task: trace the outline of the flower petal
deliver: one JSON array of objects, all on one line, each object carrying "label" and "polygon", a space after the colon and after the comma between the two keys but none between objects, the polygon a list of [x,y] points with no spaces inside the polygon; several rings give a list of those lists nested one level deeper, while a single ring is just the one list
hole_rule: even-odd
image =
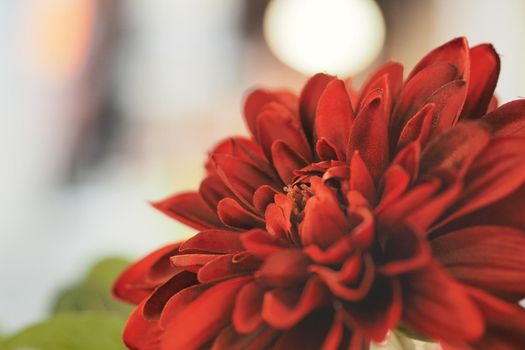
[{"label": "flower petal", "polygon": [[282,106],[270,104],[257,117],[257,127],[258,133],[256,137],[260,144],[268,159],[272,159],[271,150],[272,144],[276,141],[283,141],[304,158],[308,160],[312,159],[311,150],[298,118],[298,117]]},{"label": "flower petal", "polygon": [[332,79],[327,85],[320,97],[318,102],[315,120],[315,127],[316,137],[320,138],[322,137],[327,139],[335,148],[340,160],[344,156],[350,133],[353,122],[354,116],[351,104],[344,82],[338,79]]},{"label": "flower petal", "polygon": [[412,70],[407,80],[411,80],[415,75],[426,67],[440,63],[445,63],[450,64],[456,68],[458,72],[458,75],[468,79],[467,75],[470,70],[469,59],[469,49],[467,39],[463,37],[458,37],[429,52]]},{"label": "flower petal", "polygon": [[198,348],[214,338],[230,321],[231,314],[234,306],[235,298],[240,288],[248,282],[249,278],[235,278],[215,285],[206,290],[187,306],[170,322],[165,327],[165,333],[162,342],[162,348],[175,350],[180,349]]},{"label": "flower petal", "polygon": [[218,204],[217,209],[217,213],[219,217],[223,224],[234,229],[245,230],[256,228],[261,228],[265,227],[264,222],[261,218],[242,207],[237,201],[231,198],[223,198]]},{"label": "flower petal", "polygon": [[308,164],[306,160],[299,154],[292,149],[289,145],[282,141],[278,140],[273,143],[271,149],[272,158],[273,164],[283,182],[283,183],[287,184],[291,183],[295,176],[295,171],[304,167]]},{"label": "flower petal", "polygon": [[355,327],[365,334],[366,338],[379,342],[384,340],[389,330],[394,328],[397,324],[401,316],[402,306],[400,282],[397,279],[378,276],[366,297],[358,302],[344,302],[343,306],[346,313],[346,316]]},{"label": "flower petal", "polygon": [[500,72],[500,59],[493,46],[489,44],[481,44],[470,49],[470,78],[468,84],[468,91],[467,96],[461,117],[472,119],[478,119],[486,113],[488,107],[494,92]]},{"label": "flower petal", "polygon": [[201,230],[217,228],[224,228],[224,226],[219,220],[215,212],[210,209],[210,208],[198,193],[194,192],[188,192],[175,195],[160,201],[152,203],[155,208],[178,221],[196,229]]},{"label": "flower petal", "polygon": [[472,301],[467,292],[462,286],[451,278],[437,263],[433,262],[424,268],[402,276],[403,298],[403,312],[402,321],[413,330],[432,338],[437,341],[444,340],[453,342],[470,341],[478,339],[482,335],[484,328],[484,320],[476,304]]},{"label": "flower petal", "polygon": [[509,195],[518,188],[525,182],[525,154],[523,151],[525,148],[525,138],[514,136],[494,138],[477,157],[473,162],[464,179],[465,185],[460,197],[454,205],[449,211],[449,215],[439,224],[441,226],[458,218],[490,204]]},{"label": "flower petal", "polygon": [[131,314],[124,329],[123,336],[123,342],[129,349],[158,350],[160,347],[163,332],[159,325],[159,321],[151,321],[144,318],[142,312],[143,305],[139,305]]},{"label": "flower petal", "polygon": [[180,243],[167,245],[151,253],[145,257],[129,266],[118,278],[114,284],[112,292],[114,296],[122,300],[130,303],[137,304],[149,296],[152,290],[160,284],[170,278],[177,270],[169,265],[160,278],[152,280],[150,276],[153,267],[157,262],[165,257],[169,258],[171,256],[178,254]]},{"label": "flower petal", "polygon": [[236,198],[233,193],[223,182],[218,175],[212,174],[214,175],[208,175],[201,183],[199,189],[199,193],[202,198],[209,206],[212,211],[216,211],[218,202],[224,198]]},{"label": "flower petal", "polygon": [[310,275],[308,268],[311,260],[301,250],[295,249],[284,249],[268,257],[255,275],[257,281],[266,286],[283,287],[291,287],[305,282]]},{"label": "flower petal", "polygon": [[367,166],[374,180],[377,181],[383,172],[388,161],[389,155],[388,126],[388,117],[385,112],[384,97],[382,90],[375,90],[369,94],[365,101],[363,107],[359,112],[354,122],[350,139],[350,143],[347,152],[348,160],[353,154],[357,150]]},{"label": "flower petal", "polygon": [[262,260],[276,253],[285,248],[287,248],[287,244],[281,239],[275,236],[270,234],[263,230],[255,229],[241,234],[241,240],[246,250]]},{"label": "flower petal", "polygon": [[185,253],[197,251],[199,252],[220,253],[235,253],[243,251],[244,249],[240,240],[240,235],[236,232],[221,230],[205,230],[207,231],[202,231],[182,243],[180,247],[180,252]]},{"label": "flower petal", "polygon": [[318,178],[311,178],[313,196],[307,200],[304,210],[304,218],[299,227],[300,237],[304,245],[316,244],[325,248],[329,246],[343,235],[349,231],[349,225],[344,214],[340,208],[338,200],[335,193]]},{"label": "flower petal", "polygon": [[181,271],[156,289],[145,302],[143,308],[143,314],[146,319],[153,320],[158,320],[168,300],[175,294],[181,290],[196,284],[198,283],[197,279],[194,273],[186,271]]},{"label": "flower petal", "polygon": [[273,327],[279,329],[288,329],[294,326],[298,323],[314,310],[319,307],[328,303],[329,299],[329,294],[324,286],[316,277],[310,279],[303,288],[274,289],[265,293],[262,310],[262,316],[265,321]]},{"label": "flower petal", "polygon": [[496,294],[521,299],[525,294],[525,232],[507,227],[501,226],[476,226],[446,233],[432,240],[431,244],[434,255],[452,276],[466,284],[477,287]]},{"label": "flower petal", "polygon": [[489,125],[495,135],[525,135],[525,99],[519,99],[521,100],[516,100],[503,105],[481,118],[481,120]]},{"label": "flower petal", "polygon": [[318,73],[308,80],[301,93],[299,101],[300,107],[300,114],[302,126],[309,141],[313,141],[313,135],[316,113],[319,99],[329,82],[336,78],[335,77],[322,73]]},{"label": "flower petal", "polygon": [[238,293],[232,318],[232,322],[237,332],[244,334],[248,334],[255,331],[263,322],[261,314],[264,292],[257,282],[253,281],[243,286]]},{"label": "flower petal", "polygon": [[272,103],[278,103],[288,108],[292,112],[297,110],[298,104],[298,100],[296,96],[291,93],[283,91],[272,92],[262,89],[258,89],[251,92],[246,98],[244,105],[244,115],[246,123],[253,136],[257,136],[256,119],[258,115],[267,104]]}]

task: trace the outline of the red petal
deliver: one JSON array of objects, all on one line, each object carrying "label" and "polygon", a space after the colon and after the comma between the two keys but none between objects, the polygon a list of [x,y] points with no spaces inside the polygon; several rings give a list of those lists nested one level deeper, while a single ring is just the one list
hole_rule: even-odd
[{"label": "red petal", "polygon": [[315,124],[316,137],[320,138],[322,137],[327,139],[331,145],[333,145],[340,156],[344,155],[350,134],[350,130],[353,123],[354,117],[351,104],[344,82],[338,79],[333,79],[326,87],[319,99],[316,113]]},{"label": "red petal", "polygon": [[498,294],[502,294],[519,299],[525,295],[525,232],[502,226],[476,226],[444,234],[431,241],[434,256],[438,259],[451,275],[465,283]]},{"label": "red petal", "polygon": [[394,279],[377,276],[371,289],[364,299],[354,303],[350,302],[343,303],[344,310],[346,311],[346,316],[355,327],[364,333],[367,338],[377,342],[380,342],[384,340],[389,330],[395,328],[399,321],[402,309],[401,290],[398,279]]},{"label": "red petal", "polygon": [[422,237],[412,230],[406,227],[401,228],[388,231],[383,230],[379,239],[383,248],[384,264],[378,267],[379,272],[386,275],[395,275],[405,273],[422,267],[430,261],[431,257],[429,246],[425,238]]},{"label": "red petal", "polygon": [[256,189],[263,185],[268,185],[275,188],[279,188],[275,181],[266,173],[262,170],[251,164],[240,159],[227,155],[214,155],[213,158],[216,165],[218,174],[222,180],[238,198],[251,208],[252,204],[251,202]]},{"label": "red petal", "polygon": [[239,253],[235,255],[229,254],[218,256],[201,267],[198,272],[197,277],[200,283],[208,283],[215,282],[222,279],[234,277],[252,272],[261,264],[258,259],[245,252],[243,253]]},{"label": "red petal", "polygon": [[130,266],[122,273],[114,284],[113,289],[113,295],[120,299],[136,305],[149,296],[151,290],[161,283],[170,278],[176,271],[172,268],[168,267],[166,272],[162,279],[153,282],[149,277],[152,268],[160,259],[174,255],[178,253],[179,243],[168,245],[153,252]]},{"label": "red petal", "polygon": [[382,174],[388,161],[389,155],[388,122],[388,117],[385,112],[383,91],[379,90],[374,90],[364,102],[364,106],[360,111],[355,120],[351,134],[349,147],[347,151],[347,158],[350,158],[356,150],[359,151],[373,178],[377,181]]},{"label": "red petal", "polygon": [[511,304],[492,296],[477,289],[471,288],[470,293],[476,302],[487,321],[487,328],[483,338],[476,342],[475,348],[482,350],[506,350],[523,349],[525,346],[525,310],[521,307],[515,304]]},{"label": "red petal", "polygon": [[[347,260],[345,264],[349,267],[351,264],[355,271],[355,275],[359,272],[359,268],[362,266],[363,273],[357,284],[353,281],[352,285],[348,285],[341,279],[348,278],[349,274],[348,267],[344,277],[340,272],[339,272],[327,267],[319,265],[312,265],[309,269],[320,277],[321,279],[334,295],[345,300],[362,300],[370,290],[371,287],[374,280],[375,271],[372,260],[369,255],[365,254],[362,258],[360,255],[355,255]],[[355,261],[360,262],[360,264],[354,264]]]},{"label": "red petal", "polygon": [[290,350],[294,349],[309,350],[316,350],[320,349],[329,330],[333,314],[332,310],[322,310],[313,313],[300,323],[291,329],[283,332],[272,349],[275,350]]},{"label": "red petal", "polygon": [[321,160],[336,160],[341,159],[344,157],[342,155],[338,153],[335,147],[325,138],[321,138],[319,139],[318,139],[315,145],[315,149],[316,153]]},{"label": "red petal", "polygon": [[523,151],[525,148],[525,139],[521,137],[517,137],[508,136],[493,139],[478,156],[473,162],[465,177],[465,187],[454,207],[450,209],[450,215],[440,224],[442,225],[492,203],[509,195],[518,188],[525,182],[525,155]]},{"label": "red petal", "polygon": [[281,239],[266,232],[266,231],[255,229],[242,234],[241,235],[241,240],[245,249],[257,257],[264,259],[274,254],[287,247],[287,244]]},{"label": "red petal", "polygon": [[145,319],[142,314],[143,305],[139,305],[131,314],[124,329],[123,336],[123,343],[130,349],[156,350],[160,349],[161,340],[163,333],[157,321],[150,321]]},{"label": "red petal", "polygon": [[210,209],[210,208],[198,193],[192,192],[177,194],[161,201],[153,203],[154,207],[170,217],[174,218],[178,221],[198,230],[202,230],[216,228],[223,228],[224,226],[219,220],[215,212]]},{"label": "red petal", "polygon": [[446,63],[450,64],[456,68],[458,72],[458,75],[468,79],[467,75],[470,69],[469,64],[469,49],[467,40],[463,36],[450,41],[428,53],[413,69],[408,78],[408,80],[412,79],[417,73],[426,67],[440,63]]},{"label": "red petal", "polygon": [[402,149],[413,141],[417,140],[424,146],[427,142],[430,136],[435,116],[435,104],[429,103],[422,108],[411,118],[408,121],[401,132],[397,146],[397,151]]},{"label": "red petal", "polygon": [[244,112],[245,120],[249,129],[254,136],[257,136],[256,125],[256,119],[258,115],[268,103],[279,103],[286,107],[292,111],[296,111],[298,105],[298,101],[296,96],[288,92],[272,92],[260,89],[257,89],[250,93],[246,98],[244,106]]},{"label": "red petal", "polygon": [[216,258],[218,256],[215,254],[182,254],[171,257],[170,260],[173,266],[179,267],[184,269],[188,271],[197,272],[204,265],[210,261]]},{"label": "red petal", "polygon": [[257,117],[257,125],[258,131],[257,138],[268,159],[271,159],[271,148],[273,143],[279,140],[286,143],[295,151],[301,155],[304,159],[312,159],[311,150],[305,135],[301,127],[298,117],[285,108],[278,105],[272,105],[265,108]]},{"label": "red petal", "polygon": [[478,308],[461,285],[453,280],[438,264],[434,262],[419,270],[403,276],[403,322],[412,329],[437,341],[444,340],[452,342],[457,341],[469,341],[477,339],[482,335],[484,328],[483,318]]},{"label": "red petal", "polygon": [[470,78],[468,84],[468,92],[462,114],[462,117],[474,119],[480,118],[486,112],[494,92],[500,72],[500,59],[493,46],[489,44],[482,44],[470,49]]},{"label": "red petal", "polygon": [[311,78],[305,85],[300,96],[300,115],[303,128],[308,139],[312,141],[317,107],[319,99],[329,82],[336,78],[335,77],[322,73],[318,73]]},{"label": "red petal", "polygon": [[364,98],[373,90],[381,87],[380,85],[380,81],[384,76],[388,77],[389,90],[390,90],[393,99],[396,99],[400,91],[403,84],[403,66],[396,62],[390,62],[385,64],[378,69],[374,72],[363,86],[360,93],[360,102],[355,106],[359,106]]},{"label": "red petal", "polygon": [[420,169],[422,175],[438,171],[440,169],[451,169],[460,173],[467,169],[478,153],[482,151],[489,141],[490,137],[490,133],[482,124],[473,122],[460,124],[433,140],[423,151],[421,156]]},{"label": "red petal", "polygon": [[293,202],[289,197],[278,193],[275,197],[275,203],[269,204],[265,212],[266,226],[267,231],[274,236],[286,240],[289,238],[295,241],[294,237],[292,237],[292,229],[291,216],[293,208]]},{"label": "red petal", "polygon": [[181,271],[156,289],[149,297],[144,304],[143,311],[144,317],[151,320],[158,320],[168,300],[175,294],[181,290],[196,284],[198,282],[194,273],[186,271]]},{"label": "red petal", "polygon": [[350,180],[350,189],[360,192],[370,203],[375,203],[376,195],[376,190],[374,182],[366,165],[360,156],[359,151],[355,151],[353,155],[352,155],[350,167],[351,171]]},{"label": "red petal", "polygon": [[482,225],[502,225],[516,228],[525,231],[525,215],[523,215],[523,209],[525,206],[525,183],[520,188],[516,189],[512,194],[474,212],[466,215],[448,224],[444,228],[440,228],[436,233],[449,231],[453,229],[457,229],[471,226]]},{"label": "red petal", "polygon": [[240,240],[240,234],[231,231],[217,230],[208,230],[200,232],[183,243],[180,248],[180,252],[186,252],[194,251],[216,253],[235,253],[243,251],[244,249]]},{"label": "red petal", "polygon": [[513,101],[501,106],[485,116],[480,119],[490,125],[495,135],[525,135],[525,99]]},{"label": "red petal", "polygon": [[284,184],[290,184],[295,176],[295,171],[304,167],[309,163],[300,155],[296,152],[287,144],[281,141],[276,141],[272,144],[271,151],[273,164]]},{"label": "red petal", "polygon": [[218,202],[222,199],[227,197],[231,198],[235,198],[235,196],[222,181],[219,176],[215,175],[208,175],[201,183],[199,189],[199,193],[203,200],[208,204],[212,211],[216,211]]},{"label": "red petal", "polygon": [[264,214],[267,206],[274,201],[274,196],[279,193],[270,186],[266,185],[262,185],[256,190],[253,196],[253,204],[256,209],[260,214]]},{"label": "red petal", "polygon": [[425,106],[432,95],[441,88],[457,78],[458,74],[457,69],[453,66],[447,63],[442,63],[427,67],[419,72],[410,80],[406,84],[401,92],[397,103],[395,107],[394,114],[392,121],[392,135],[396,138],[400,135],[401,131],[406,124]]},{"label": "red petal", "polygon": [[284,249],[268,257],[255,275],[258,281],[265,285],[277,287],[291,287],[302,283],[306,281],[310,274],[308,267],[310,263],[310,259],[300,250],[296,249]]},{"label": "red petal", "polygon": [[317,244],[325,248],[329,246],[343,235],[348,232],[349,228],[345,215],[340,208],[338,200],[335,193],[328,186],[324,185],[319,178],[316,177],[311,179],[312,189],[314,193],[313,197],[309,198],[304,209],[304,218],[299,227],[300,237],[304,245]]},{"label": "red petal", "polygon": [[269,291],[264,294],[264,298],[262,312],[262,316],[265,321],[273,327],[279,329],[288,329],[294,326],[298,323],[314,310],[328,303],[329,299],[329,294],[322,283],[316,278],[311,278],[303,288],[295,289],[276,289]]},{"label": "red petal", "polygon": [[234,304],[235,298],[239,290],[249,280],[246,278],[237,278],[222,282],[217,284],[208,289],[187,306],[167,325],[162,343],[163,348],[175,350],[180,349],[198,348],[217,336],[224,326],[229,323]]},{"label": "red petal", "polygon": [[234,310],[232,318],[232,322],[237,332],[247,334],[256,330],[263,322],[261,314],[264,291],[256,282],[250,282],[241,288],[237,296]]},{"label": "red petal", "polygon": [[262,228],[265,226],[263,220],[259,217],[245,209],[235,200],[230,198],[224,198],[218,203],[217,210],[218,215],[221,221],[227,226],[235,229],[246,230],[254,228]]}]

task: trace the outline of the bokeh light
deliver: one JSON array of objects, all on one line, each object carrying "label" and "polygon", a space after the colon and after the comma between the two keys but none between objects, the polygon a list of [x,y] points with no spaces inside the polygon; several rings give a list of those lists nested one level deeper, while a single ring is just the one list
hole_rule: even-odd
[{"label": "bokeh light", "polygon": [[343,76],[354,75],[368,66],[380,52],[385,38],[385,26],[382,14],[376,3],[372,0],[273,0],[269,4],[265,14],[264,23],[264,32],[265,38],[271,50],[278,58],[291,67],[305,74],[310,74],[322,71]]}]

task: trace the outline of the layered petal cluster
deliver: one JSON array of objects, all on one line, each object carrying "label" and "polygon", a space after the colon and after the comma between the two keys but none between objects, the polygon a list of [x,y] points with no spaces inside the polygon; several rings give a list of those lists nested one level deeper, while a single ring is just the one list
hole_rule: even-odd
[{"label": "layered petal cluster", "polygon": [[310,78],[299,96],[283,91],[255,90],[247,96],[243,113],[251,136],[229,138],[214,148],[206,165],[207,174],[198,191],[178,194],[154,204],[164,213],[200,231],[187,241],[162,248],[132,265],[117,281],[113,290],[119,298],[138,305],[124,330],[124,342],[132,349],[366,349],[372,341],[382,341],[390,330],[401,329],[441,343],[445,349],[525,349],[525,310],[517,304],[525,295],[525,100],[512,101],[498,108],[493,94],[500,69],[499,57],[491,45],[469,47],[465,38],[455,39],[427,54],[404,79],[403,67],[394,61],[383,66],[356,92],[349,83],[322,73]]}]

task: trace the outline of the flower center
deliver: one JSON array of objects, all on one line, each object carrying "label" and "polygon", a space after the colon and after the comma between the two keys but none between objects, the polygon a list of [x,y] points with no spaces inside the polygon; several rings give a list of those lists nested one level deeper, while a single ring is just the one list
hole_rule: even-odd
[{"label": "flower center", "polygon": [[309,198],[313,196],[313,193],[309,185],[304,183],[302,183],[295,185],[288,185],[283,188],[288,197],[291,199],[294,204],[292,211],[292,220],[296,223],[300,223],[304,217],[304,209],[307,202]]}]

